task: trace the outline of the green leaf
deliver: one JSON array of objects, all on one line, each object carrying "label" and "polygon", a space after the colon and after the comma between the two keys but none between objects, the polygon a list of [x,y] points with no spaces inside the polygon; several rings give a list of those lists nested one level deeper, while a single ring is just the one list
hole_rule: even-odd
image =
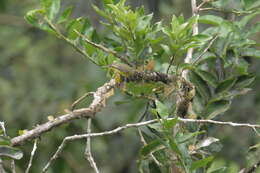
[{"label": "green leaf", "polygon": [[174,118],[170,120],[165,119],[164,121],[163,119],[163,124],[166,129],[172,129],[177,123],[178,122],[178,118]]},{"label": "green leaf", "polygon": [[107,19],[108,18],[110,17],[105,13],[105,12],[101,10],[96,6],[92,4],[93,9],[97,12],[96,13],[103,17]]},{"label": "green leaf", "polygon": [[226,91],[227,91],[233,87],[237,79],[238,78],[231,78],[226,80],[225,80],[220,83],[219,84],[217,87],[215,91],[216,93],[220,93]]},{"label": "green leaf", "polygon": [[73,8],[74,7],[69,7],[65,9],[59,18],[57,22],[59,24],[63,23],[67,21],[71,15]]},{"label": "green leaf", "polygon": [[218,168],[207,173],[226,173],[226,167],[220,167],[222,168]]},{"label": "green leaf", "polygon": [[201,115],[204,109],[205,109],[205,105],[204,101],[206,101],[198,94],[197,93],[193,99],[192,106],[193,110],[197,115]]},{"label": "green leaf", "polygon": [[191,71],[187,74],[189,74],[189,78],[194,85],[195,85],[196,89],[197,92],[198,90],[198,92],[205,100],[209,100],[210,96],[210,90],[207,84],[200,76],[195,73]]},{"label": "green leaf", "polygon": [[217,81],[216,77],[212,74],[209,72],[202,70],[196,68],[195,71],[204,81],[208,82],[211,86],[216,87],[217,87],[218,82]]},{"label": "green leaf", "polygon": [[259,11],[245,16],[239,21],[235,23],[241,28],[245,27],[250,20],[260,13]]},{"label": "green leaf", "polygon": [[45,10],[39,9],[34,9],[36,10],[32,10],[26,13],[25,18],[27,21],[29,23],[34,26],[39,27],[40,23],[39,15],[43,15],[44,11]]},{"label": "green leaf", "polygon": [[232,87],[241,89],[247,87],[255,80],[255,76],[253,75],[243,75],[238,77],[236,82],[234,86]]},{"label": "green leaf", "polygon": [[167,55],[172,55],[172,53],[168,45],[163,44],[159,45],[161,46]]},{"label": "green leaf", "polygon": [[156,102],[156,109],[160,116],[164,118],[164,117],[168,117],[169,115],[169,110],[167,106],[161,102],[157,100],[156,100],[155,104]]},{"label": "green leaf", "polygon": [[257,22],[257,23],[253,25],[249,28],[247,34],[246,32],[246,36],[251,36],[251,35],[256,33],[260,31],[260,22]]},{"label": "green leaf", "polygon": [[32,10],[28,12],[25,16],[25,20],[26,19],[28,23],[32,24],[34,26],[51,33],[54,34],[55,34],[55,33],[51,27],[44,21],[43,20],[43,16],[45,11],[41,9],[35,9],[37,10]]},{"label": "green leaf", "polygon": [[47,16],[50,21],[54,20],[60,9],[60,0],[41,0],[41,4],[44,8],[47,14]]},{"label": "green leaf", "polygon": [[246,9],[249,10],[256,8],[260,6],[260,1],[258,0],[242,0],[245,5]]},{"label": "green leaf", "polygon": [[177,143],[174,139],[170,138],[169,141],[170,149],[171,147],[172,151],[176,152],[177,154],[182,155],[182,154]]},{"label": "green leaf", "polygon": [[145,157],[151,153],[159,149],[162,145],[161,140],[157,139],[158,140],[154,140],[143,147],[140,152],[141,156]]},{"label": "green leaf", "polygon": [[[215,54],[210,52],[206,52],[205,55],[204,53],[198,61],[197,58],[193,58],[195,59],[193,60],[197,61],[196,64],[204,63],[205,61],[216,58],[216,55]],[[200,55],[196,56],[198,57]]]},{"label": "green leaf", "polygon": [[206,119],[212,119],[216,117],[216,116],[225,112],[228,110],[231,104],[231,102],[226,100],[221,100],[213,102],[212,102],[207,105],[205,112],[203,115]]},{"label": "green leaf", "polygon": [[241,95],[243,95],[247,93],[253,89],[247,88],[243,88],[241,89],[233,89],[230,91],[221,93],[216,96],[209,101],[212,102],[223,100],[231,100],[235,97]]},{"label": "green leaf", "polygon": [[198,22],[206,24],[216,25],[216,26],[220,25],[223,21],[224,20],[220,17],[213,15],[203,15],[205,16],[200,16],[200,19],[199,17]]},{"label": "green leaf", "polygon": [[194,161],[191,166],[191,171],[195,170],[199,168],[207,166],[207,164],[208,164],[215,158],[212,156],[205,158],[198,161]]},{"label": "green leaf", "polygon": [[11,145],[11,142],[9,137],[4,136],[0,135],[0,145]]},{"label": "green leaf", "polygon": [[3,156],[11,158],[17,160],[21,159],[23,156],[23,154],[21,150],[20,149],[8,146],[0,145],[0,156]]},{"label": "green leaf", "polygon": [[205,131],[199,131],[191,133],[186,133],[180,136],[177,136],[176,139],[179,144],[182,143],[184,143],[188,141],[194,137],[199,135],[205,133]]},{"label": "green leaf", "polygon": [[246,48],[248,49],[244,49],[241,54],[243,56],[253,57],[256,58],[260,58],[260,50],[259,50],[252,48]]}]

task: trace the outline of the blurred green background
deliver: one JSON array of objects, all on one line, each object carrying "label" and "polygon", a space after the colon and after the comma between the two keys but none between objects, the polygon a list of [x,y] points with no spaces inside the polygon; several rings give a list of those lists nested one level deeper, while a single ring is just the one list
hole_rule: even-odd
[{"label": "blurred green background", "polygon": [[[39,7],[39,2],[35,0],[0,0],[0,121],[5,121],[9,136],[15,137],[20,129],[29,129],[36,125],[47,121],[47,116],[51,115],[56,116],[63,114],[65,109],[69,107],[72,102],[86,92],[94,90],[108,80],[105,72],[85,59],[71,47],[54,36],[39,30],[27,24],[23,17],[27,11]],[[118,173],[137,172],[138,151],[142,145],[136,131],[132,129],[112,136],[96,138],[92,140],[94,156],[101,171],[105,173]],[[215,165],[223,165],[230,166],[229,173],[236,173],[241,168],[254,163],[255,157],[259,159],[260,151],[249,151],[249,147],[259,143],[259,137],[251,130],[243,128],[234,128],[219,126],[209,126],[209,135],[219,138],[223,144],[223,150],[216,155]],[[125,95],[117,91],[116,95],[109,102],[107,107],[95,117],[93,131],[99,132],[111,129],[124,124],[138,121],[144,110],[145,101],[140,99],[132,101]],[[235,100],[231,110],[219,117],[219,120],[260,124],[260,60],[250,59],[251,70],[257,77],[250,93]],[[86,132],[86,121],[77,120],[70,124],[62,126],[42,136],[36,153],[31,172],[39,172],[57,148],[65,136]],[[76,173],[93,172],[88,163],[83,157],[85,141],[72,142],[67,146],[60,159],[59,158],[48,172]],[[145,5],[147,12],[154,12],[155,20],[162,19],[167,22],[172,14],[182,14],[186,17],[190,17],[190,0],[130,0],[133,6]],[[88,16],[103,35],[102,28],[99,23],[99,17],[94,12],[90,4],[94,2],[97,6],[100,1],[74,0],[63,0],[63,6],[74,5],[74,17],[83,16]],[[21,161],[17,161],[17,173],[24,171],[28,163],[32,142],[27,142],[22,148],[25,152],[25,156]],[[117,106],[116,102],[124,100],[128,103]],[[86,107],[90,99],[80,105]],[[260,40],[260,34],[254,38]],[[255,20],[260,20],[259,16]]]}]

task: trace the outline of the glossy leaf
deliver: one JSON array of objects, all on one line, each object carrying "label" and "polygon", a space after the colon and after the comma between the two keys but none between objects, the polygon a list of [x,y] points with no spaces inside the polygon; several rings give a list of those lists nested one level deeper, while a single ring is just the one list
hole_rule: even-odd
[{"label": "glossy leaf", "polygon": [[211,86],[216,87],[217,87],[218,82],[217,81],[216,77],[210,73],[206,71],[198,69],[195,69],[195,71],[204,81],[208,82]]},{"label": "glossy leaf", "polygon": [[215,91],[216,93],[220,93],[226,91],[227,91],[233,87],[237,79],[235,78],[232,78],[225,80],[221,82],[220,82]]},{"label": "glossy leaf", "polygon": [[13,147],[2,145],[0,145],[0,156],[3,156],[11,158],[17,160],[21,159],[23,156],[23,154],[21,150]]},{"label": "glossy leaf", "polygon": [[25,18],[27,21],[29,23],[34,26],[46,31],[50,33],[55,34],[55,33],[51,27],[43,20],[44,10],[40,9],[35,9],[37,10],[32,10],[28,12],[25,16]]},{"label": "glossy leaf", "polygon": [[206,24],[216,25],[220,25],[222,23],[223,19],[220,17],[213,15],[203,15],[205,16],[201,16],[198,20],[198,22]]},{"label": "glossy leaf", "polygon": [[140,152],[141,156],[145,157],[151,153],[159,149],[162,145],[161,140],[155,140],[151,142],[146,145],[142,148]]},{"label": "glossy leaf", "polygon": [[0,135],[0,145],[11,145],[11,143],[10,138],[2,135]]},{"label": "glossy leaf", "polygon": [[59,11],[60,7],[60,0],[41,0],[41,3],[45,10],[47,14],[46,14],[48,18],[50,21],[54,20]]},{"label": "glossy leaf", "polygon": [[216,116],[225,112],[228,110],[231,104],[231,102],[226,100],[221,100],[219,101],[212,102],[208,105],[207,106],[205,112],[203,115],[206,119],[212,119],[216,117]]},{"label": "glossy leaf", "polygon": [[166,129],[171,129],[178,123],[178,119],[176,118],[169,120],[165,119],[167,120],[163,120],[163,124]]},{"label": "glossy leaf", "polygon": [[57,22],[59,24],[63,23],[67,21],[71,15],[73,8],[74,7],[69,7],[65,9],[59,18]]},{"label": "glossy leaf", "polygon": [[160,116],[163,117],[168,117],[169,115],[169,110],[167,106],[161,102],[157,100],[156,100],[155,104],[156,102],[156,109]]},{"label": "glossy leaf", "polygon": [[241,28],[245,27],[250,20],[260,13],[259,11],[245,16],[238,22],[237,21],[237,25]]},{"label": "glossy leaf", "polygon": [[259,50],[252,48],[246,48],[248,49],[244,49],[242,53],[242,56],[246,56],[256,58],[260,58],[260,50]]},{"label": "glossy leaf", "polygon": [[209,163],[213,161],[214,157],[212,156],[208,157],[207,157],[197,161],[194,161],[191,166],[191,169],[192,171],[197,169],[203,167],[207,166]]},{"label": "glossy leaf", "polygon": [[226,167],[220,167],[222,168],[218,168],[207,173],[226,173]]},{"label": "glossy leaf", "polygon": [[210,97],[210,90],[207,84],[200,76],[193,72],[189,72],[189,77],[191,81],[195,86],[196,87],[196,91],[198,91],[201,96],[206,100],[208,100]]},{"label": "glossy leaf", "polygon": [[234,88],[239,88],[239,89],[247,87],[255,80],[255,76],[253,75],[243,75],[238,77],[236,82],[234,86]]},{"label": "glossy leaf", "polygon": [[177,136],[177,139],[178,143],[184,143],[188,141],[194,137],[199,135],[205,133],[205,131],[198,131],[196,132],[190,133],[186,133],[180,136]]}]

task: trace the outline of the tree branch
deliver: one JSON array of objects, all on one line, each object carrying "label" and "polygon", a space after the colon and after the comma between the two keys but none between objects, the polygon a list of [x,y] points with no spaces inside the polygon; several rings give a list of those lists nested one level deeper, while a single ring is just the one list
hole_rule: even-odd
[{"label": "tree branch", "polygon": [[103,107],[105,106],[106,100],[109,96],[112,96],[108,93],[116,87],[116,83],[114,79],[111,79],[109,82],[98,88],[96,92],[93,94],[94,98],[92,102],[88,108],[84,108],[73,110],[73,111],[66,114],[58,117],[53,120],[47,122],[38,126],[22,135],[15,137],[11,140],[12,145],[14,146],[19,145],[28,140],[37,138],[38,137],[42,134],[47,132],[56,127],[69,122],[75,119],[81,118],[84,117],[91,117],[95,116],[96,113],[100,112]]},{"label": "tree branch", "polygon": [[[184,60],[184,62],[189,64],[190,63],[192,62],[192,58],[194,49],[193,48],[189,48],[186,56]],[[198,9],[196,5],[196,0],[191,0],[192,16],[198,16]],[[193,26],[193,35],[197,35],[198,33],[198,23],[196,22]],[[182,75],[186,80],[187,78],[188,71],[186,70],[184,70],[182,74]]]},{"label": "tree branch", "polygon": [[[91,166],[95,171],[95,173],[99,173],[99,170],[93,157],[91,151],[91,137],[88,137],[87,140],[86,144],[85,153],[84,152],[85,157],[89,162]],[[87,129],[87,133],[90,134],[91,132],[91,123],[92,119],[90,118],[89,117],[87,124],[88,122]]]},{"label": "tree branch", "polygon": [[95,43],[91,41],[79,32],[76,30],[74,30],[79,36],[83,38],[84,41],[93,46],[96,48],[97,48],[109,54],[111,54],[119,59],[123,62],[131,66],[133,66],[126,58],[120,55],[116,52],[115,51],[103,46],[103,45]]},{"label": "tree branch", "polygon": [[[150,124],[157,123],[163,120],[161,119],[156,119],[152,120],[129,124],[127,124],[123,126],[118,127],[112,130],[98,133],[90,133],[65,137],[55,153],[54,154],[44,168],[42,172],[46,172],[48,168],[49,168],[53,161],[57,159],[60,155],[66,145],[69,141],[72,141],[82,139],[86,139],[92,137],[104,136],[111,135],[118,133],[126,129],[133,128],[138,128],[142,126],[146,126]],[[225,125],[235,127],[243,127],[255,129],[258,128],[260,129],[260,125],[255,124],[227,122],[218,121],[210,120],[201,120],[191,119],[187,119],[179,118],[178,116],[178,121],[185,123],[206,123],[218,125]],[[175,118],[169,118],[166,120],[172,120]]]},{"label": "tree branch", "polygon": [[30,169],[32,165],[33,158],[35,154],[36,148],[37,150],[37,145],[38,139],[35,139],[32,151],[31,150],[31,154],[29,162],[25,173],[29,173]]}]

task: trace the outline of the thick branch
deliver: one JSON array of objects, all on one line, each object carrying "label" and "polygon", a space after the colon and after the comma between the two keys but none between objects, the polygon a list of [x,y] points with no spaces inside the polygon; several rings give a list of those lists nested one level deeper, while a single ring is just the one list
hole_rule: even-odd
[{"label": "thick branch", "polygon": [[37,126],[37,127],[31,130],[20,136],[14,137],[11,141],[13,146],[18,145],[28,140],[36,138],[40,136],[40,135],[49,131],[53,128],[58,126],[62,124],[70,122],[72,120],[83,117],[91,117],[95,116],[96,113],[100,112],[103,107],[105,106],[105,102],[107,98],[112,95],[107,94],[116,86],[116,83],[114,79],[110,80],[110,81],[99,88],[97,90],[94,94],[94,98],[92,102],[88,108],[77,109],[72,111],[73,112],[58,117],[53,120]]}]

